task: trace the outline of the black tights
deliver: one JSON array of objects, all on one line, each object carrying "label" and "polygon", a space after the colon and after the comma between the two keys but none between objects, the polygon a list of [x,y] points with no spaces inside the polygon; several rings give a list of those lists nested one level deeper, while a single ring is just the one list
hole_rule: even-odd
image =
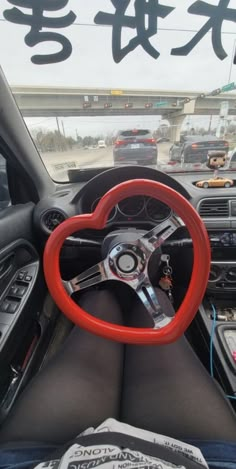
[{"label": "black tights", "polygon": [[[7,421],[0,431],[0,442],[13,441],[33,441],[55,443],[65,443],[90,426],[97,426],[107,418],[112,417],[138,427],[181,439],[199,439],[236,441],[236,420],[231,408],[221,392],[206,371],[184,338],[174,344],[166,346],[126,346],[97,337],[75,327],[61,350],[33,380],[20,397]],[[110,293],[104,291],[90,293],[84,296],[82,303],[86,310],[107,321],[119,324],[123,323],[122,312],[115,299]],[[149,327],[149,319],[141,304],[137,303],[133,307],[128,319],[129,324],[138,327]],[[158,295],[163,308],[167,314],[172,315],[173,310],[165,294],[159,291]]]}]

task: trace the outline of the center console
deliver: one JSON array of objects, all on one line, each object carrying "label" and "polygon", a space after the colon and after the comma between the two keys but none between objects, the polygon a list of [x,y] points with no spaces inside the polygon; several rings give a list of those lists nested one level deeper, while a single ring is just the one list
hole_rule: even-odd
[{"label": "center console", "polygon": [[[236,396],[236,230],[209,231],[212,258],[211,263],[211,268],[206,295],[199,310],[200,314],[197,319],[198,331],[204,339],[206,355],[207,359],[209,360],[211,336],[213,339],[213,349],[214,375],[220,382],[227,395]],[[209,367],[209,361],[205,364]],[[231,401],[235,405],[236,401]]]},{"label": "center console", "polygon": [[209,232],[209,236],[211,245],[212,257],[211,268],[208,286],[209,291],[215,293],[236,292],[236,232],[232,231],[216,231],[212,232]]}]

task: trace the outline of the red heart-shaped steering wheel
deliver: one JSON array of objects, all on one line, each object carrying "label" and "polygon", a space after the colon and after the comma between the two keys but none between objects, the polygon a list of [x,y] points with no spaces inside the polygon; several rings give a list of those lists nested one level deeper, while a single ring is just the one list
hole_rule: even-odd
[{"label": "red heart-shaped steering wheel", "polygon": [[[197,212],[185,198],[172,189],[160,183],[148,180],[132,180],[118,185],[105,194],[92,214],[76,216],[65,221],[53,232],[47,242],[44,254],[44,268],[46,281],[51,295],[62,312],[72,321],[79,326],[97,335],[120,342],[136,344],[166,344],[176,341],[185,331],[194,317],[205,293],[210,269],[210,246],[207,232],[203,223]],[[134,242],[120,243],[111,249],[106,259],[77,277],[68,282],[63,281],[60,276],[59,257],[63,243],[68,236],[80,230],[89,229],[102,230],[105,226],[109,215],[113,207],[123,199],[137,195],[143,195],[155,198],[168,205],[181,219],[174,215]],[[194,260],[191,280],[185,297],[178,311],[173,319],[166,316],[160,305],[155,291],[150,282],[148,275],[148,264],[152,253],[162,245],[168,237],[184,224],[187,228],[193,241]],[[107,280],[117,280],[125,283],[135,290],[153,320],[154,328],[134,328],[111,324],[94,317],[86,312],[71,299],[72,293]]]}]

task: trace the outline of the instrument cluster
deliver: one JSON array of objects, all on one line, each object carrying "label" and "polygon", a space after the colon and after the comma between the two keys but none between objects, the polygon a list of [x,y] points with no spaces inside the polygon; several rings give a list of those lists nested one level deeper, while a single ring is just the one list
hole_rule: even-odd
[{"label": "instrument cluster", "polygon": [[[109,216],[108,220],[109,222],[124,221],[136,221],[160,223],[166,219],[171,215],[171,209],[165,204],[161,202],[156,199],[150,198],[143,196],[134,196],[123,200],[115,206]],[[95,209],[101,198],[96,198],[93,202],[91,206],[90,210],[92,213]]]}]

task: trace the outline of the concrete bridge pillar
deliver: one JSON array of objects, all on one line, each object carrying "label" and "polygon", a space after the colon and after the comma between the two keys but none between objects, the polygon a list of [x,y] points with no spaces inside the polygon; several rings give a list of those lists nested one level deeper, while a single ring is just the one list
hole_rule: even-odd
[{"label": "concrete bridge pillar", "polygon": [[170,129],[170,136],[171,142],[180,141],[180,136],[182,125],[186,116],[185,115],[182,115],[170,118],[169,117]]}]

